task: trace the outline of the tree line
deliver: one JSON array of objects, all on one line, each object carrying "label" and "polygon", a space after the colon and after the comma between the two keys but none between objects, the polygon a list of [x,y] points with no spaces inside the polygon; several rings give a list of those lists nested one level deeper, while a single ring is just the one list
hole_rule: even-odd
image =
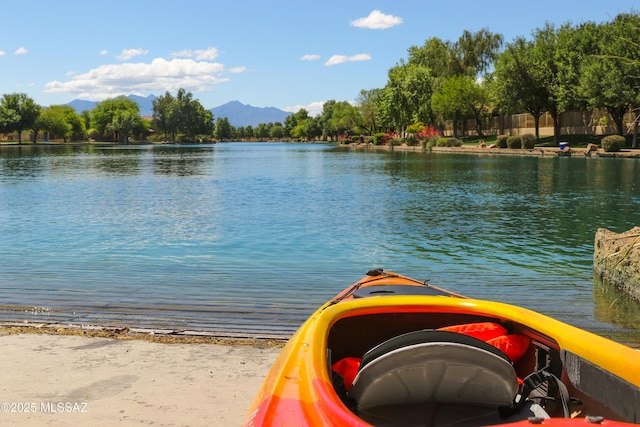
[{"label": "tree line", "polygon": [[465,127],[469,121],[475,122],[475,133],[484,138],[482,124],[485,119],[508,114],[529,113],[534,117],[535,137],[539,139],[540,117],[548,112],[553,120],[554,140],[558,144],[562,125],[562,112],[604,110],[610,117],[619,136],[625,133],[624,115],[631,111],[635,112],[634,147],[636,146],[640,106],[640,15],[632,10],[601,24],[587,22],[576,25],[568,23],[558,26],[549,23],[533,31],[530,39],[520,36],[505,44],[503,36],[485,29],[476,32],[464,31],[457,41],[449,41],[434,37],[426,40],[422,46],[410,46],[407,58],[402,58],[389,72],[385,87],[361,90],[354,104],[332,100],[325,103],[320,114],[312,118],[304,108],[288,117],[283,124],[279,123],[234,129],[234,137],[243,138],[285,137],[299,139],[347,138],[351,135],[386,133],[428,135],[430,129],[445,130],[445,123],[451,123],[454,138],[461,132],[469,131]]},{"label": "tree line", "polygon": [[399,130],[419,122],[442,128],[445,120],[452,123],[455,137],[469,118],[475,121],[477,135],[482,137],[481,121],[486,118],[503,114],[531,113],[535,120],[535,134],[539,139],[539,117],[548,112],[552,118],[556,143],[561,129],[561,113],[572,110],[606,109],[615,124],[617,134],[624,133],[623,118],[628,111],[640,107],[640,14],[633,12],[618,15],[610,21],[602,24],[588,22],[577,25],[569,23],[558,26],[549,23],[533,32],[531,38],[518,37],[505,45],[502,35],[484,30],[473,33],[467,31],[455,42],[444,41],[436,37],[426,40],[422,46],[414,46],[408,49],[408,58],[401,61],[389,71],[387,84],[384,88],[362,91],[359,100],[360,108],[367,120],[364,126]]},{"label": "tree line", "polygon": [[155,140],[170,142],[210,142],[212,138],[222,140],[283,138],[314,139],[324,136],[337,137],[358,128],[360,117],[358,108],[346,102],[329,101],[324,104],[323,113],[317,117],[310,117],[308,112],[303,109],[287,117],[284,123],[262,123],[257,126],[233,127],[226,117],[214,119],[213,113],[205,109],[192,93],[180,88],[175,96],[168,92],[153,101],[153,110],[151,119],[141,117],[139,107],[136,102],[123,96],[107,99],[97,104],[93,109],[77,113],[72,106],[64,105],[40,106],[30,97],[23,93],[4,94],[0,100],[0,133],[15,133],[21,145],[23,133],[29,132],[34,144],[39,136],[46,140],[57,139],[82,141],[86,139],[117,142],[123,144],[133,141]]},{"label": "tree line", "polygon": [[0,101],[0,133],[18,133],[19,142],[24,131],[30,131],[34,141],[40,132],[50,138],[77,139],[110,139],[124,144],[131,139],[156,139],[185,142],[242,139],[289,138],[298,140],[337,139],[362,134],[371,135],[382,132],[419,133],[426,128],[445,129],[445,123],[451,123],[454,136],[469,129],[464,128],[470,119],[476,123],[475,132],[483,138],[482,122],[488,117],[527,112],[534,116],[535,134],[539,138],[539,118],[547,112],[552,117],[556,144],[560,135],[562,113],[574,110],[604,110],[610,117],[619,136],[625,132],[624,116],[630,111],[636,112],[634,143],[635,147],[640,103],[640,14],[632,11],[620,14],[608,22],[554,25],[549,23],[533,31],[530,39],[520,36],[505,44],[503,36],[485,29],[475,32],[465,30],[457,41],[449,41],[434,37],[426,40],[422,46],[410,46],[407,58],[402,58],[389,71],[385,87],[361,90],[354,104],[333,100],[325,102],[321,113],[312,117],[305,108],[287,117],[284,123],[264,123],[257,126],[233,127],[226,118],[217,118],[187,91],[180,89],[175,96],[167,92],[154,101],[152,120],[141,119],[137,103],[124,97],[108,99],[100,103],[92,110],[77,114],[70,106],[41,107],[25,94],[5,94]]},{"label": "tree line", "polygon": [[562,112],[604,110],[611,119],[619,136],[625,133],[624,114],[634,112],[634,148],[637,144],[638,123],[640,119],[640,15],[632,10],[601,24],[587,22],[576,25],[568,23],[558,26],[549,23],[533,31],[530,38],[519,36],[506,44],[502,35],[485,29],[475,32],[466,31],[454,42],[434,37],[426,40],[422,46],[410,46],[407,58],[402,58],[389,72],[385,87],[361,90],[354,104],[332,100],[326,102],[319,116],[312,117],[303,109],[288,117],[284,124],[270,124],[258,130],[250,127],[237,129],[237,137],[286,137],[298,139],[346,138],[351,135],[384,133],[428,135],[432,129],[443,131],[446,123],[451,124],[454,138],[467,131],[466,124],[470,121],[475,123],[475,133],[484,138],[482,124],[487,118],[510,114],[529,113],[534,117],[535,137],[539,139],[540,117],[548,112],[553,120],[554,140],[558,144],[562,126]]},{"label": "tree line", "polygon": [[0,133],[17,133],[18,143],[22,143],[23,132],[30,132],[34,144],[39,134],[45,139],[82,140],[90,139],[116,142],[123,144],[132,140],[142,141],[151,138],[164,138],[172,141],[195,142],[210,141],[214,129],[213,114],[202,106],[199,101],[195,100],[190,92],[180,89],[175,97],[167,93],[154,101],[152,120],[141,117],[138,103],[123,96],[107,99],[97,104],[95,108],[78,114],[73,107],[65,105],[40,106],[31,98],[23,93],[4,94],[0,100]]}]

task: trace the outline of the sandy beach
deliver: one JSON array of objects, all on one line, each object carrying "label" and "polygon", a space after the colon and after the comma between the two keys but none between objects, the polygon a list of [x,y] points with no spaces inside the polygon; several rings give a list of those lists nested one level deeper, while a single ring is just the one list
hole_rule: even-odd
[{"label": "sandy beach", "polygon": [[59,426],[80,425],[103,426],[124,425],[181,426],[238,426],[270,367],[279,353],[282,342],[192,339],[164,340],[157,342],[139,336],[134,340],[128,335],[115,338],[60,334],[34,330],[27,332],[2,328],[0,334],[2,376],[0,380],[0,424],[20,426]]}]

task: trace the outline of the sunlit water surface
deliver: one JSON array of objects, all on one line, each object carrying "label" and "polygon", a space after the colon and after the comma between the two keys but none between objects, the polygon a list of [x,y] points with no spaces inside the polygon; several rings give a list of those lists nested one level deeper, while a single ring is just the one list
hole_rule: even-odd
[{"label": "sunlit water surface", "polygon": [[518,304],[619,341],[640,343],[640,306],[593,278],[593,242],[599,226],[619,232],[632,228],[640,208],[640,162],[630,159],[487,156],[394,152],[357,152],[328,145],[232,143],[201,146],[59,147],[3,147],[0,151],[0,320],[145,327],[236,333],[289,335],[321,304],[375,266],[397,271],[473,297]]}]

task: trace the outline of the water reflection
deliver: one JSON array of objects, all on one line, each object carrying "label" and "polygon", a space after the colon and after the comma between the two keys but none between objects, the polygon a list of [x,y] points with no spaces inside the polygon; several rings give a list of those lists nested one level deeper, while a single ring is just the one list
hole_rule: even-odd
[{"label": "water reflection", "polygon": [[617,339],[624,342],[631,343],[635,346],[640,347],[640,303],[634,300],[627,294],[622,292],[614,286],[603,282],[599,276],[594,275],[593,288],[593,293],[595,305],[594,310],[595,319],[604,323],[616,325],[620,327]]},{"label": "water reflection", "polygon": [[197,149],[188,149],[178,146],[163,146],[159,147],[155,147],[152,152],[153,158],[153,170],[154,174],[173,176],[180,176],[184,177],[198,175],[205,175],[207,168],[212,166],[208,163],[213,159],[211,155],[213,148],[207,148],[197,147]]}]

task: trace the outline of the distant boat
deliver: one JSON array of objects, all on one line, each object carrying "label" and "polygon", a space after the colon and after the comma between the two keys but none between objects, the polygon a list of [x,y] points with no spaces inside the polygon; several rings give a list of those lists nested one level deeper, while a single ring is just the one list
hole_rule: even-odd
[{"label": "distant boat", "polygon": [[572,426],[590,424],[621,426],[640,422],[640,353],[636,350],[521,307],[494,302],[471,299],[402,275],[378,269],[368,272],[366,276],[320,307],[293,335],[274,364],[246,416],[242,426],[416,426],[533,425]]}]

